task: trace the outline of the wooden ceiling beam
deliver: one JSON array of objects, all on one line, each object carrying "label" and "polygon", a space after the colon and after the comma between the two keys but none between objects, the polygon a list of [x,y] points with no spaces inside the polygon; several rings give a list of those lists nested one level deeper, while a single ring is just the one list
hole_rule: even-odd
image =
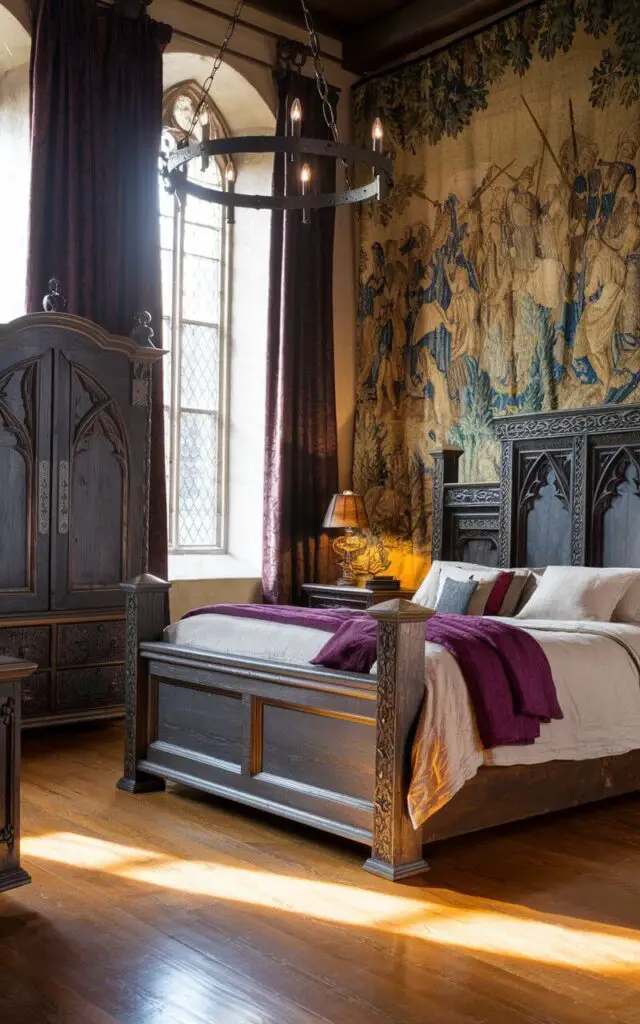
[{"label": "wooden ceiling beam", "polygon": [[[290,24],[305,28],[305,24],[301,6],[299,0],[246,0],[247,5],[267,14],[277,17]],[[341,41],[345,33],[346,27],[343,22],[321,12],[316,12],[311,4],[314,22],[317,31],[336,40]]]},{"label": "wooden ceiling beam", "polygon": [[343,39],[343,64],[349,70],[361,75],[372,74],[426,48],[434,48],[486,25],[508,14],[530,5],[535,0],[450,0],[428,3],[423,0],[412,0],[405,6],[349,32]]}]

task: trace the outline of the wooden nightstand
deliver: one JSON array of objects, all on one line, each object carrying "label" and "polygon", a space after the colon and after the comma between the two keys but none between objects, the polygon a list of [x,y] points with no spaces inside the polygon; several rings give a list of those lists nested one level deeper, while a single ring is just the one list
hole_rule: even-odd
[{"label": "wooden nightstand", "polygon": [[411,599],[416,591],[401,589],[385,590],[368,588],[364,586],[342,586],[335,584],[305,584],[302,588],[305,594],[308,607],[315,608],[342,608],[365,609],[373,605],[395,598]]}]

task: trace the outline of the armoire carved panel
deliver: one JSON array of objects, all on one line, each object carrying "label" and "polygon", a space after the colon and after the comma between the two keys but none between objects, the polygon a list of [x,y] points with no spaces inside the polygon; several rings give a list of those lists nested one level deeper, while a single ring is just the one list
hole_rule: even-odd
[{"label": "armoire carved panel", "polygon": [[28,725],[120,714],[123,706],[124,602],[119,582],[144,571],[146,459],[150,394],[134,404],[135,384],[162,354],[150,344],[110,335],[90,322],[68,314],[44,312],[0,326],[0,634],[0,653],[35,661],[39,669],[25,689],[24,710]]}]

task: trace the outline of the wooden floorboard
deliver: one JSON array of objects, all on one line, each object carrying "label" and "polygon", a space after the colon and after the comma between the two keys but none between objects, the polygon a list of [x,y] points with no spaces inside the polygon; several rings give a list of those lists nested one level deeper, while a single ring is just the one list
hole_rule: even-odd
[{"label": "wooden floorboard", "polygon": [[0,897],[0,1024],[473,1024],[539,1024],[640,1023],[640,798],[629,798],[442,844],[430,851],[430,874],[398,886],[362,872],[362,848],[184,789],[136,797],[114,790],[121,765],[122,725],[114,724],[25,736],[23,786],[24,861],[34,884]]}]

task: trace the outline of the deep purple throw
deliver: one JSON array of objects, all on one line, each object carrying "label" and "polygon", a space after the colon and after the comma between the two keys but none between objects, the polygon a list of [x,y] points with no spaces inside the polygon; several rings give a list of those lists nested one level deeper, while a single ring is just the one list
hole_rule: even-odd
[{"label": "deep purple throw", "polygon": [[[487,617],[436,613],[425,623],[425,639],[442,646],[456,658],[465,680],[474,709],[480,738],[485,748],[532,743],[540,734],[540,723],[563,718],[547,658],[538,642],[521,628]],[[185,617],[207,613],[231,615],[323,630],[333,634],[311,663],[343,671],[369,673],[377,657],[377,623],[365,613],[347,609],[307,609],[284,606],[246,605],[215,605],[193,610]]]},{"label": "deep purple throw", "polygon": [[236,617],[256,619],[289,625],[293,625],[321,630],[334,633],[347,620],[364,617],[365,613],[349,609],[314,609],[283,605],[251,604],[216,604],[196,608],[186,613],[184,619],[203,614],[218,614]]}]

